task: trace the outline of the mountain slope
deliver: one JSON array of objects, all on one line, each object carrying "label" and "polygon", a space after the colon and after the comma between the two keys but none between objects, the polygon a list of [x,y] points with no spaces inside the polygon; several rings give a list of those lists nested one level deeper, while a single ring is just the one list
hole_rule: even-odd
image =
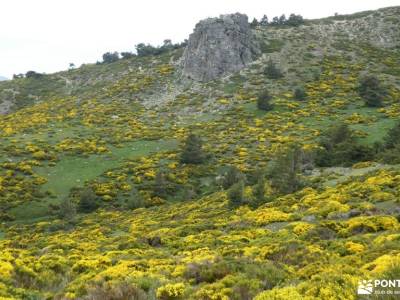
[{"label": "mountain slope", "polygon": [[[0,220],[0,296],[18,299],[111,299],[242,299],[296,299],[355,299],[358,280],[390,277],[397,272],[399,263],[399,169],[397,165],[374,162],[361,162],[350,167],[304,170],[305,187],[287,195],[277,195],[269,183],[263,190],[264,202],[254,205],[258,174],[283,148],[295,143],[306,153],[319,150],[321,133],[332,124],[343,122],[349,125],[360,144],[371,146],[381,141],[400,116],[399,21],[399,6],[360,14],[308,21],[301,27],[258,26],[254,31],[264,53],[248,67],[230,76],[206,83],[182,80],[180,68],[181,48],[157,56],[135,57],[108,64],[86,65],[76,69],[32,78],[22,78],[0,83],[0,105],[7,114],[0,116]],[[377,74],[387,88],[383,108],[366,107],[357,90],[359,79],[366,73]],[[222,181],[230,166],[234,166],[248,178],[243,192],[248,203],[239,207],[232,206]],[[193,132],[202,138],[207,159],[203,164],[194,165],[181,163],[182,145],[188,135]],[[97,205],[90,214],[82,211],[69,219],[62,216],[60,210],[68,199],[77,205],[86,190],[93,190]],[[273,95],[274,110],[265,112],[257,108],[257,96],[266,89]],[[270,59],[284,72],[284,78],[270,79],[263,73]],[[308,95],[305,101],[296,100],[292,92],[299,86],[304,87]]]}]

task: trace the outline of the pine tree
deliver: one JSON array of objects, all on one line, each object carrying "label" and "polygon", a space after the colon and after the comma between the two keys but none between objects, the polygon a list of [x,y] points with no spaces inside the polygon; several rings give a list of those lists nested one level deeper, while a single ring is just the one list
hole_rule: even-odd
[{"label": "pine tree", "polygon": [[305,23],[303,17],[301,15],[291,14],[286,22],[286,25],[290,26],[297,27]]},{"label": "pine tree", "polygon": [[360,97],[364,100],[366,105],[370,107],[381,107],[383,103],[383,99],[386,94],[386,91],[382,86],[378,78],[374,76],[366,76],[360,80],[360,84],[359,85],[358,90]]},{"label": "pine tree", "polygon": [[243,179],[243,174],[234,166],[230,166],[223,179],[222,183],[222,187],[225,189],[227,189],[238,182]]},{"label": "pine tree", "polygon": [[94,211],[98,206],[97,201],[97,197],[92,188],[86,188],[81,192],[78,206],[78,210],[81,212],[88,213]]},{"label": "pine tree", "polygon": [[268,176],[270,180],[271,186],[276,190],[278,194],[287,194],[292,193],[298,190],[303,185],[299,177],[299,174],[301,170],[302,156],[302,152],[301,148],[297,145],[292,145],[286,150],[278,154],[274,160],[270,163],[268,171]]},{"label": "pine tree", "polygon": [[166,198],[167,196],[167,182],[165,178],[165,175],[163,171],[159,171],[156,175],[154,184],[153,193],[154,196],[162,198]]},{"label": "pine tree", "polygon": [[238,206],[242,205],[245,201],[244,196],[244,182],[245,181],[241,180],[240,181],[234,184],[228,191],[228,198],[231,205],[235,207]]},{"label": "pine tree", "polygon": [[190,134],[187,138],[184,144],[183,150],[180,159],[181,163],[194,164],[200,164],[204,162],[206,156],[205,155],[202,148],[202,142],[200,138],[194,134]]},{"label": "pine tree", "polygon": [[269,93],[268,90],[265,90],[258,96],[257,101],[257,108],[261,110],[268,111],[272,110],[273,109],[273,105],[271,103],[272,97]]},{"label": "pine tree", "polygon": [[267,15],[264,15],[261,20],[260,23],[261,26],[266,26],[270,23],[269,22]]},{"label": "pine tree", "polygon": [[278,79],[283,77],[283,75],[281,71],[271,59],[270,59],[265,69],[264,68],[264,73],[268,79]]},{"label": "pine tree", "polygon": [[287,20],[286,21],[286,17],[285,14],[282,14],[279,18],[279,25],[285,25]]},{"label": "pine tree", "polygon": [[111,63],[119,60],[119,53],[117,52],[110,53],[112,52],[106,52],[108,53],[104,53],[102,57],[103,59],[103,63]]},{"label": "pine tree", "polygon": [[256,28],[259,24],[258,20],[257,20],[255,17],[251,23],[250,24],[251,29],[252,28]]},{"label": "pine tree", "polygon": [[388,132],[384,139],[384,147],[388,149],[394,148],[398,145],[400,144],[400,121],[397,121],[397,122]]},{"label": "pine tree", "polygon": [[294,92],[294,98],[297,100],[302,101],[306,99],[307,98],[307,94],[304,88],[302,87],[297,87]]},{"label": "pine tree", "polygon": [[253,188],[253,194],[255,198],[256,206],[257,206],[265,201],[265,191],[266,181],[265,176],[264,174],[260,174],[260,176],[258,179],[257,183]]}]

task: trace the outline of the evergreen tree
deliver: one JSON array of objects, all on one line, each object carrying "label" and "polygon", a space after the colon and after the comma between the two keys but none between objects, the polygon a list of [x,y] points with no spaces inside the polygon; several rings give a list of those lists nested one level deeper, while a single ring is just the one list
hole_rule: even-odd
[{"label": "evergreen tree", "polygon": [[230,166],[223,179],[222,184],[223,188],[226,189],[230,188],[231,186],[235,184],[241,180],[243,180],[243,174],[234,166]]},{"label": "evergreen tree", "polygon": [[86,188],[81,191],[79,200],[78,209],[81,212],[85,213],[89,213],[93,211],[98,208],[97,200],[97,196],[92,189],[92,188],[87,187],[89,188]]},{"label": "evergreen tree", "polygon": [[279,25],[279,17],[275,16],[270,24],[273,25]]},{"label": "evergreen tree", "polygon": [[304,88],[302,87],[297,87],[294,92],[294,97],[296,100],[303,101],[307,98],[307,94]]},{"label": "evergreen tree", "polygon": [[265,90],[258,96],[257,101],[257,108],[261,110],[268,111],[272,110],[273,109],[273,105],[271,103],[272,97],[269,93],[268,90]]},{"label": "evergreen tree", "polygon": [[250,24],[251,29],[252,28],[256,28],[259,24],[258,20],[257,20],[255,17],[251,23]]},{"label": "evergreen tree", "polygon": [[260,174],[257,183],[253,188],[253,194],[255,198],[256,205],[254,206],[257,206],[264,202],[265,200],[265,193],[266,179],[264,174]]},{"label": "evergreen tree", "polygon": [[154,196],[162,198],[166,198],[167,196],[167,182],[165,178],[165,175],[163,171],[158,171],[156,175],[154,184],[153,193]]},{"label": "evergreen tree", "polygon": [[267,15],[264,15],[261,20],[260,23],[261,26],[266,26],[270,23],[269,22]]},{"label": "evergreen tree", "polygon": [[283,77],[283,75],[281,71],[271,59],[270,59],[265,69],[264,68],[264,73],[268,79],[278,79]]},{"label": "evergreen tree", "polygon": [[382,144],[379,143],[377,151],[379,157],[384,163],[393,164],[400,164],[400,121],[398,121],[388,132],[384,139]]},{"label": "evergreen tree", "polygon": [[281,25],[286,25],[286,18],[285,14],[282,14],[279,18],[278,24]]},{"label": "evergreen tree", "polygon": [[366,76],[360,80],[360,84],[359,85],[358,90],[360,97],[364,100],[366,105],[370,107],[381,107],[383,103],[383,100],[386,94],[386,91],[382,86],[378,78],[374,76]]},{"label": "evergreen tree", "polygon": [[395,148],[399,143],[400,145],[400,121],[397,121],[395,125],[390,129],[384,139],[384,146],[386,149],[390,149]]},{"label": "evergreen tree", "polygon": [[39,79],[43,77],[44,75],[44,74],[33,71],[28,71],[25,75],[26,78],[30,78]]},{"label": "evergreen tree", "polygon": [[111,63],[119,60],[119,56],[118,52],[112,52],[114,53],[108,52],[106,53],[104,53],[102,57],[103,59],[103,63]]},{"label": "evergreen tree", "polygon": [[231,205],[232,206],[236,207],[241,205],[245,202],[244,193],[244,182],[245,181],[241,180],[240,181],[234,184],[228,191],[228,198]]},{"label": "evergreen tree", "polygon": [[340,123],[334,125],[331,127],[321,135],[320,140],[321,149],[317,151],[315,159],[317,165],[322,167],[339,166],[349,166],[356,162],[370,160],[374,157],[373,149],[365,145],[358,143],[351,130],[347,124]]},{"label": "evergreen tree", "polygon": [[286,25],[296,27],[301,25],[304,24],[304,20],[302,16],[300,15],[291,14],[286,22]]},{"label": "evergreen tree", "polygon": [[203,152],[201,139],[196,135],[194,134],[188,134],[190,135],[186,138],[180,160],[182,162],[180,163],[195,164],[199,164],[203,163],[206,157],[204,152]]},{"label": "evergreen tree", "polygon": [[123,59],[127,59],[131,58],[135,56],[135,54],[131,52],[121,52],[121,56]]},{"label": "evergreen tree", "polygon": [[270,164],[267,172],[272,188],[276,190],[278,194],[287,194],[292,193],[296,191],[302,187],[302,183],[300,179],[299,174],[301,172],[302,156],[303,154],[301,148],[297,145],[291,145],[288,149],[278,154],[275,158]]}]

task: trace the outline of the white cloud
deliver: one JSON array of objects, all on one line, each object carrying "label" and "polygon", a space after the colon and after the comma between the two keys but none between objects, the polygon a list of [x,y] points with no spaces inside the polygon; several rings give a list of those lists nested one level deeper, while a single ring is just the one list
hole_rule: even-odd
[{"label": "white cloud", "polygon": [[144,0],[140,1],[122,0],[4,0],[0,1],[0,74],[11,77],[13,73],[23,73],[29,70],[44,72],[52,72],[68,68],[68,63],[73,62],[78,66],[82,63],[93,62],[100,58],[103,52],[133,50],[136,43],[143,42],[159,44],[167,37],[177,42],[187,38],[198,20],[226,13],[240,12],[245,13],[251,18],[255,17],[260,18],[264,13],[271,17],[285,13],[299,13],[308,18],[317,18],[332,15],[336,12],[341,13],[350,13],[389,6],[400,5],[400,0],[356,0],[350,1],[282,0],[278,1],[256,0],[212,0],[193,1],[171,0]]}]

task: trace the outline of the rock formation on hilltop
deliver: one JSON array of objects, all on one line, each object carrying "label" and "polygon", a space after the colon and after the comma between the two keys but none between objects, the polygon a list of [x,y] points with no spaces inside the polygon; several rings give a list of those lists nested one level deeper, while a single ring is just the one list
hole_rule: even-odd
[{"label": "rock formation on hilltop", "polygon": [[187,77],[199,81],[208,81],[219,77],[226,74],[238,71],[247,65],[259,54],[259,50],[252,35],[247,16],[242,14],[236,13],[237,14],[223,15],[218,18],[210,18],[200,21],[196,26],[193,33],[190,35],[188,43],[183,56],[183,74]]}]

